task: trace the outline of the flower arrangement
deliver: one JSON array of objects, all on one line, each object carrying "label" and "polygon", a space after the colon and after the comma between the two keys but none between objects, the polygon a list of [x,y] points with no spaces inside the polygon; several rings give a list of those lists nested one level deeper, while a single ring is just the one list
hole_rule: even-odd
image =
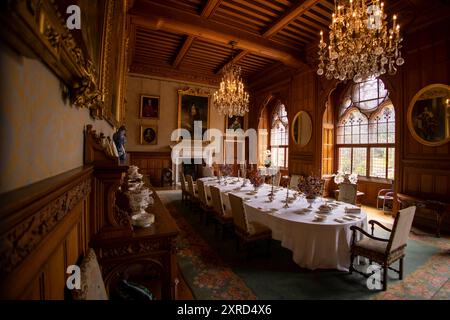
[{"label": "flower arrangement", "polygon": [[319,177],[309,176],[305,178],[304,176],[300,176],[298,187],[299,191],[305,194],[306,198],[314,198],[318,196],[322,195],[325,181]]},{"label": "flower arrangement", "polygon": [[222,175],[226,177],[226,176],[230,176],[232,173],[232,169],[231,165],[227,164],[220,164],[219,167],[220,171],[222,174]]},{"label": "flower arrangement", "polygon": [[267,169],[268,168],[270,167],[272,163],[271,162],[271,152],[270,150],[266,150],[265,152],[265,156],[264,165]]},{"label": "flower arrangement", "polygon": [[342,171],[338,171],[338,173],[333,175],[334,177],[334,182],[339,185],[340,184],[345,182],[347,183],[356,184],[358,180],[358,175],[354,173],[353,174],[341,172]]},{"label": "flower arrangement", "polygon": [[259,170],[255,169],[257,170],[252,170],[248,172],[248,176],[249,180],[254,187],[257,188],[261,186],[264,182],[264,176],[261,175],[259,171]]}]

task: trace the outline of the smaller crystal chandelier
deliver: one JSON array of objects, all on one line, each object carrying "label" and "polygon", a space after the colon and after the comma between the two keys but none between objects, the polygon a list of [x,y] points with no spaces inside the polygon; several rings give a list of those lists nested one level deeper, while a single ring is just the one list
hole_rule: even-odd
[{"label": "smaller crystal chandelier", "polygon": [[[224,67],[222,81],[221,79],[220,88],[213,94],[213,102],[220,115],[221,114],[226,115],[231,118],[233,116],[244,116],[249,110],[249,95],[245,90],[240,74],[241,74],[241,68],[231,63]],[[233,60],[234,42],[231,42],[232,49],[232,55],[231,60]]]},{"label": "smaller crystal chandelier", "polygon": [[320,61],[317,72],[319,76],[324,74],[328,80],[334,78],[342,81],[352,79],[356,82],[360,82],[371,77],[377,77],[388,72],[391,76],[397,72],[395,65],[400,66],[404,64],[404,60],[401,56],[400,48],[402,39],[400,35],[400,27],[396,22],[397,18],[394,14],[392,27],[388,29],[384,7],[384,3],[379,0],[371,0],[367,6],[366,0],[349,0],[347,6],[341,5],[344,0],[335,0],[335,12],[332,16],[329,35],[329,45],[323,41],[323,31],[320,31],[319,56]]}]

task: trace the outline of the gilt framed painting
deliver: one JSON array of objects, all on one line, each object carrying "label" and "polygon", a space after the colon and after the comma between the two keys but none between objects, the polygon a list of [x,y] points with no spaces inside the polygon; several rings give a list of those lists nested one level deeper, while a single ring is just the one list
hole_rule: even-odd
[{"label": "gilt framed painting", "polygon": [[155,119],[159,119],[160,105],[160,98],[157,96],[145,95],[141,95],[140,98],[139,117],[142,118]]},{"label": "gilt framed painting", "polygon": [[228,130],[235,130],[240,129],[244,130],[244,117],[242,116],[232,116],[231,118],[227,116],[226,115],[225,124],[225,128]]},{"label": "gilt framed painting", "polygon": [[142,125],[140,128],[140,143],[144,145],[156,145],[157,143],[158,134],[158,130],[157,126],[153,125]]},{"label": "gilt framed painting", "polygon": [[411,134],[416,140],[422,144],[430,146],[440,146],[450,141],[450,86],[443,84],[432,84],[421,89],[413,98],[409,106],[407,121]]},{"label": "gilt framed painting", "polygon": [[207,129],[209,128],[209,118],[210,96],[209,92],[201,90],[187,89],[183,90],[178,90],[178,128],[186,129],[191,134],[191,139],[195,139],[194,134],[194,126],[196,122],[201,127],[202,137]]}]

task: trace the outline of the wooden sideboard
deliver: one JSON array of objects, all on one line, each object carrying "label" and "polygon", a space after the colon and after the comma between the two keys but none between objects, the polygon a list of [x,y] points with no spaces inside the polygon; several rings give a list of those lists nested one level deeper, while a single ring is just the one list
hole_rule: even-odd
[{"label": "wooden sideboard", "polygon": [[96,251],[98,256],[107,288],[114,286],[111,282],[120,277],[127,277],[127,272],[133,268],[139,268],[140,274],[137,278],[133,278],[134,282],[139,282],[147,286],[158,299],[176,299],[177,295],[176,291],[178,280],[175,246],[175,239],[179,231],[177,226],[170,214],[161,201],[152,187],[153,193],[154,204],[147,210],[155,215],[155,222],[151,227],[145,228],[134,228],[130,235],[119,236],[110,238],[102,238],[101,233],[93,238],[92,245]]}]

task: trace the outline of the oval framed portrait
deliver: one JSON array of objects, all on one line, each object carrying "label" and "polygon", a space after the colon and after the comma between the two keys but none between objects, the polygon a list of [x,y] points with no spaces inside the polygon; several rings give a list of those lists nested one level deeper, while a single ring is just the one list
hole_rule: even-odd
[{"label": "oval framed portrait", "polygon": [[450,141],[450,86],[443,84],[433,84],[425,87],[415,94],[409,105],[407,116],[407,123],[411,134],[419,143],[429,146],[440,146]]},{"label": "oval framed portrait", "polygon": [[141,126],[140,135],[140,143],[146,145],[156,145],[157,143],[157,135],[158,131],[157,126],[153,125],[149,125],[147,126]]}]

